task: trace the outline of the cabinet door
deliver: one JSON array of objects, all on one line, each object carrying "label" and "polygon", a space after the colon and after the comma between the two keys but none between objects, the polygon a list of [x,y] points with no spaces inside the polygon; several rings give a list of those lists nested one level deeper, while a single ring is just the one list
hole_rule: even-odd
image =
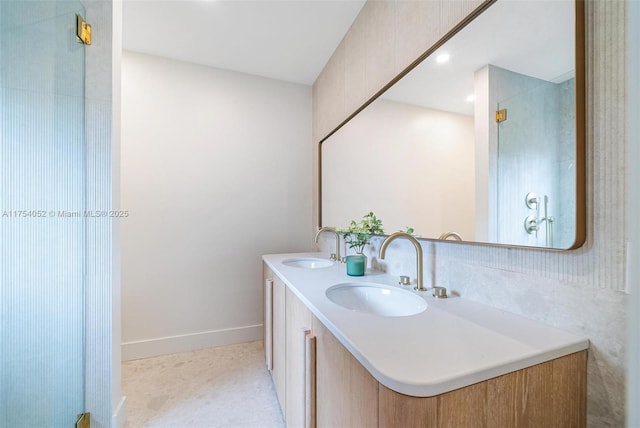
[{"label": "cabinet door", "polygon": [[274,274],[273,279],[273,321],[272,340],[273,346],[272,350],[273,356],[271,375],[273,380],[280,405],[283,415],[285,415],[286,407],[286,386],[285,382],[286,378],[286,355],[285,347],[286,342],[285,319],[286,309],[285,294],[286,286],[278,276]]},{"label": "cabinet door", "polygon": [[313,317],[313,331],[316,337],[316,364],[317,390],[316,397],[317,427],[378,427],[378,383],[368,372],[332,334],[317,318]]},{"label": "cabinet door", "polygon": [[546,427],[561,428],[571,427],[582,428],[586,427],[586,365],[587,359],[586,350],[576,353],[435,396],[431,397],[416,397],[404,395],[380,385],[379,393],[379,428],[411,427],[415,426],[428,428],[507,427],[530,428]]},{"label": "cabinet door", "polygon": [[267,369],[271,372],[273,361],[273,273],[263,261],[263,290],[264,312],[263,316],[264,336],[263,334],[264,339],[263,343],[265,355],[265,361]]},{"label": "cabinet door", "polygon": [[308,308],[300,301],[292,291],[286,288],[286,368],[287,372],[286,387],[286,422],[288,428],[299,428],[305,426],[306,416],[305,408],[306,404],[305,378],[306,362],[306,338],[312,328],[312,315]]}]

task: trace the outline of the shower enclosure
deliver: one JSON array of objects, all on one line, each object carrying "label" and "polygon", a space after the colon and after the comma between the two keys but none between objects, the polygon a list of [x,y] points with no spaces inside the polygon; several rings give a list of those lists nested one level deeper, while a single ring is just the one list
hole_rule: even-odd
[{"label": "shower enclosure", "polygon": [[497,228],[498,242],[553,248],[567,248],[572,245],[575,234],[575,221],[573,217],[576,209],[575,188],[575,78],[570,78],[558,83],[550,82],[512,73],[504,72],[504,79],[517,89],[514,95],[498,103],[497,111],[506,111],[506,119],[498,123],[497,175]]},{"label": "shower enclosure", "polygon": [[23,1],[1,0],[0,5],[0,370],[0,427],[71,427],[84,410],[86,238],[84,210],[86,186],[84,113],[85,47],[76,39],[76,14],[85,16],[84,6],[78,1]]}]

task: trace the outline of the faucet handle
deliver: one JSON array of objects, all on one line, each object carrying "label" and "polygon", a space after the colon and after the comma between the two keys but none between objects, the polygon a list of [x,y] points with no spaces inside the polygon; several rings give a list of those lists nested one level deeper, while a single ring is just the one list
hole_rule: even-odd
[{"label": "faucet handle", "polygon": [[339,261],[342,263],[346,263],[346,257],[342,256],[344,257],[341,257]]},{"label": "faucet handle", "polygon": [[398,284],[403,286],[410,285],[410,281],[411,281],[409,276],[405,276],[403,275],[399,277],[399,281]]},{"label": "faucet handle", "polygon": [[337,261],[337,257],[335,253],[331,253],[330,256],[330,260],[333,261]]},{"label": "faucet handle", "polygon": [[434,286],[433,289],[433,297],[440,299],[442,299],[447,298],[446,289],[445,287],[438,286]]}]

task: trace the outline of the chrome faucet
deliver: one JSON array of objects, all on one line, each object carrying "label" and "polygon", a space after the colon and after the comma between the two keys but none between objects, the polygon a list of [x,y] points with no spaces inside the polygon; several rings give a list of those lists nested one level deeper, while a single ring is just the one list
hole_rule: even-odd
[{"label": "chrome faucet", "polygon": [[314,239],[315,243],[319,242],[318,241],[319,235],[323,232],[330,232],[335,234],[335,253],[331,253],[330,260],[335,261],[342,262],[342,259],[340,255],[340,236],[338,232],[334,228],[330,227],[321,227],[317,232]]},{"label": "chrome faucet", "polygon": [[421,246],[419,242],[412,236],[404,232],[397,232],[388,236],[383,242],[380,248],[379,255],[380,259],[384,259],[385,257],[386,250],[389,244],[396,239],[401,238],[407,239],[412,242],[416,250],[417,276],[417,286],[414,288],[418,291],[427,291],[423,284],[423,254]]}]

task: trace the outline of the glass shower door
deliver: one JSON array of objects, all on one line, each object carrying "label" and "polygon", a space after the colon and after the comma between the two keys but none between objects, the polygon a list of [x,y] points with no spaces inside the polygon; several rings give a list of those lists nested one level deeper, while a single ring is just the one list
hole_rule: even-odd
[{"label": "glass shower door", "polygon": [[[506,120],[498,123],[497,178],[497,234],[499,243],[557,248],[569,248],[575,236],[575,223],[572,219],[575,212],[575,93],[575,79],[571,78],[560,83],[537,81],[532,85],[529,77],[529,85],[517,94],[499,103],[498,110],[506,110]],[[538,231],[526,229],[525,222],[535,219]],[[525,199],[533,193],[536,197],[535,203],[527,204]]]},{"label": "glass shower door", "polygon": [[84,92],[85,47],[76,41],[76,14],[84,15],[84,8],[79,1],[24,1],[2,0],[0,4],[0,407],[0,427],[72,427],[84,409],[85,265],[85,181]]}]

